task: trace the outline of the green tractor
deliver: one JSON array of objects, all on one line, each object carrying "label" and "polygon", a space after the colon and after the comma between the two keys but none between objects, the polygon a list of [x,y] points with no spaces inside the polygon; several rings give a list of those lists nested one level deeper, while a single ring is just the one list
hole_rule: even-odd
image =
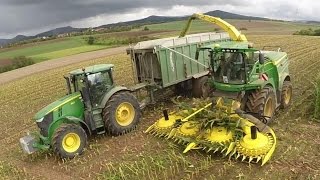
[{"label": "green tractor", "polygon": [[241,108],[247,112],[251,113],[260,119],[265,123],[269,123],[278,108],[285,108],[290,105],[292,96],[292,86],[288,68],[288,57],[285,52],[275,51],[261,51],[252,47],[252,44],[245,41],[231,41],[227,42],[223,42],[201,47],[197,51],[196,56],[199,56],[200,51],[205,51],[209,52],[210,66],[210,74],[208,82],[203,84],[203,89],[211,89],[214,96],[220,96],[235,99],[241,102]]},{"label": "green tractor", "polygon": [[71,72],[68,77],[65,76],[68,92],[66,96],[50,104],[38,112],[34,117],[40,130],[38,136],[32,135],[28,135],[20,139],[20,143],[24,151],[30,154],[38,150],[45,150],[52,148],[54,152],[63,158],[72,158],[83,152],[86,146],[88,136],[94,134],[100,134],[107,133],[113,135],[120,135],[130,131],[137,125],[141,115],[140,105],[135,96],[125,87],[119,86],[115,86],[112,74],[113,65],[109,64],[100,64],[77,70]]}]

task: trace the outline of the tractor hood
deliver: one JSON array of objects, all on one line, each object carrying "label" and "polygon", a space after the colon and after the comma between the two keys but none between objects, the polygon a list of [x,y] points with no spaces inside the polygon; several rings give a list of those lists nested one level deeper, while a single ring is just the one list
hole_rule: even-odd
[{"label": "tractor hood", "polygon": [[34,119],[35,120],[37,121],[42,118],[46,115],[60,107],[67,103],[80,97],[81,97],[81,94],[78,92],[76,92],[69,95],[63,97],[59,99],[48,105],[35,114]]}]

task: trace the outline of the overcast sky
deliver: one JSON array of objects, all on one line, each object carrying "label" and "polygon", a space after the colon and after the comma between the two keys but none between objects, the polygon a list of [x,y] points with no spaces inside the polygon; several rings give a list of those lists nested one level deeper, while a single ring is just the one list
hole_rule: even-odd
[{"label": "overcast sky", "polygon": [[18,34],[31,35],[58,27],[70,25],[74,27],[92,27],[115,22],[133,20],[143,18],[151,15],[172,16],[189,15],[195,12],[205,12],[219,9],[220,10],[247,15],[252,15],[262,17],[290,20],[316,20],[320,21],[320,1],[312,0],[257,0],[253,1],[247,0],[233,0],[229,1],[221,0],[0,0],[0,38],[10,38]]}]

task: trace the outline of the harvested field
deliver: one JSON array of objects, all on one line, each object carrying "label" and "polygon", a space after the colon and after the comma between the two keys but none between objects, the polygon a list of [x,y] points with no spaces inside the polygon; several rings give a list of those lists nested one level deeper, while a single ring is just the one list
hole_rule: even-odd
[{"label": "harvested field", "polygon": [[286,111],[279,111],[276,119],[271,125],[277,135],[279,141],[274,156],[265,166],[261,167],[257,164],[250,164],[224,158],[219,155],[207,154],[200,151],[193,151],[187,154],[181,154],[183,149],[170,142],[142,133],[145,129],[161,116],[162,107],[172,107],[171,102],[163,102],[148,108],[144,111],[142,121],[137,129],[131,133],[119,137],[99,136],[91,138],[89,146],[83,155],[64,162],[50,152],[37,153],[30,156],[23,154],[17,141],[28,131],[37,130],[36,123],[30,118],[41,108],[65,94],[65,87],[62,75],[74,69],[98,63],[115,63],[115,75],[116,83],[129,85],[133,83],[133,79],[130,60],[128,56],[124,54],[111,56],[103,58],[55,68],[4,84],[0,86],[0,119],[2,123],[0,130],[3,134],[0,138],[0,176],[4,179],[55,179],[59,177],[63,179],[320,179],[320,173],[320,124],[311,119],[313,107],[314,89],[312,82],[318,78],[318,70],[320,66],[318,62],[320,58],[319,38],[299,36],[281,35],[267,35],[263,36],[253,35],[247,38],[255,43],[255,47],[262,47],[266,45],[278,45],[289,54],[290,63],[289,67],[292,76],[294,91],[293,105]]}]

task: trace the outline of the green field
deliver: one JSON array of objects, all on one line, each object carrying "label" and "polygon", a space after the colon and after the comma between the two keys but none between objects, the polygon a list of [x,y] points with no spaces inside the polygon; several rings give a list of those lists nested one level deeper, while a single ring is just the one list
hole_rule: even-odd
[{"label": "green field", "polygon": [[[151,38],[155,37],[149,37],[162,32],[157,30],[153,31],[141,31],[135,28],[135,30],[123,32],[107,33],[88,35],[77,36],[51,40],[46,41],[38,43],[27,44],[19,47],[14,47],[6,49],[0,50],[0,61],[3,59],[12,59],[19,56],[25,56],[33,59],[36,63],[47,60],[68,56],[85,52],[93,51],[107,48],[122,45],[126,45]],[[87,40],[89,36],[93,36],[95,39],[94,45],[88,45]]]},{"label": "green field", "polygon": [[57,58],[84,52],[91,51],[99,49],[106,48],[106,46],[88,46],[87,42],[86,42],[80,37],[70,37],[72,38],[67,38],[59,40],[60,41],[54,40],[40,43],[33,45],[32,45],[25,47],[12,48],[2,52],[0,52],[0,59],[4,59],[6,58],[8,59],[20,56],[24,56],[33,58],[36,62],[39,62],[45,60]]}]

